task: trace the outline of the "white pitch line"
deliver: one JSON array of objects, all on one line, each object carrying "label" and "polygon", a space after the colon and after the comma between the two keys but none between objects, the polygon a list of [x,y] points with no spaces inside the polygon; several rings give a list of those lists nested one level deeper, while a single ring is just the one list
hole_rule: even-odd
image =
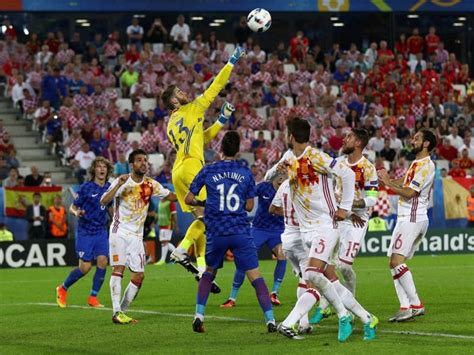
[{"label": "white pitch line", "polygon": [[[405,331],[383,330],[378,329],[377,332],[380,333],[390,334],[407,335],[430,337],[439,337],[461,339],[474,340],[474,336],[454,334],[444,333],[431,333],[412,331]],[[154,315],[175,317],[190,318],[194,318],[194,314],[178,313],[162,312],[149,310],[131,309],[127,312],[133,313],[150,314]],[[263,323],[263,322],[255,320],[243,318],[219,316],[206,316],[206,319],[212,319],[226,321],[234,321],[250,323]],[[1,304],[0,306],[23,306],[28,305],[35,306],[58,307],[56,303],[18,303],[14,304]],[[112,308],[105,307],[103,308],[93,308],[85,306],[75,305],[68,305],[67,308],[71,308],[93,310],[112,311]],[[321,328],[332,329],[337,329],[337,327],[327,326],[320,326]]]}]

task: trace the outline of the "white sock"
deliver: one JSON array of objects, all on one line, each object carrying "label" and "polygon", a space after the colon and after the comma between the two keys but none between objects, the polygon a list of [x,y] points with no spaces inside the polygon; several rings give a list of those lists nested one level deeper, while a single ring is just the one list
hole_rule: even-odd
[{"label": "white sock", "polygon": [[290,313],[287,317],[282,323],[285,326],[290,327],[298,323],[301,318],[310,311],[313,306],[318,302],[320,297],[318,292],[314,289],[307,289],[306,292],[299,297],[294,307]]},{"label": "white sock", "polygon": [[390,270],[392,275],[393,281],[398,299],[399,299],[401,309],[408,309],[410,306],[410,302],[408,298],[408,296],[400,282],[399,278],[394,278],[397,273],[396,269],[394,268]]},{"label": "white sock", "polygon": [[395,282],[397,279],[408,297],[409,303],[412,306],[417,306],[422,304],[418,296],[411,271],[409,270],[407,264],[403,263],[392,269],[392,274]]},{"label": "white sock", "polygon": [[309,267],[306,271],[309,279],[317,288],[321,292],[331,305],[335,308],[339,318],[343,317],[348,315],[348,312],[344,306],[339,296],[331,282],[329,281],[319,269]]},{"label": "white sock", "polygon": [[168,243],[168,252],[171,253],[177,248],[171,243]]},{"label": "white sock", "polygon": [[[297,289],[297,299],[299,299],[307,290],[308,289],[304,281],[305,280],[300,279]],[[301,327],[305,328],[309,326],[309,322],[308,313],[305,313],[300,319],[299,323],[300,327]]]},{"label": "white sock", "polygon": [[124,293],[123,298],[121,302],[121,309],[124,313],[128,308],[132,302],[136,297],[140,289],[141,285],[142,284],[137,284],[135,283],[131,280],[128,285]]},{"label": "white sock", "polygon": [[344,281],[343,283],[346,288],[355,296],[356,282],[356,275],[354,270],[353,269],[352,265],[350,265],[346,264],[342,262],[339,265],[339,270],[343,276],[344,277]]},{"label": "white sock", "polygon": [[121,295],[121,283],[123,275],[119,273],[115,272],[113,272],[110,279],[110,288],[113,311],[114,315],[117,312],[121,311],[120,301]]},{"label": "white sock", "polygon": [[169,248],[168,247],[169,244],[168,243],[166,244],[163,243],[161,249],[161,253],[160,262],[165,261],[168,253]]},{"label": "white sock", "polygon": [[329,303],[325,297],[323,296],[325,295],[321,295],[320,304],[319,302],[319,307],[323,310],[327,309],[329,307]]},{"label": "white sock", "polygon": [[358,317],[364,324],[370,321],[371,318],[369,313],[362,307],[354,297],[352,293],[345,287],[341,284],[339,280],[335,280],[333,284],[346,309],[350,311]]}]

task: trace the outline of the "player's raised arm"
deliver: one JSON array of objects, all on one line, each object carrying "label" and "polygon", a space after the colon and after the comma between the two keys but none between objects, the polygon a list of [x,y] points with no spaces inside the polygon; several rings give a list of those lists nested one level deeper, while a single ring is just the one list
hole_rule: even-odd
[{"label": "player's raised arm", "polygon": [[204,131],[204,142],[206,146],[217,134],[220,130],[228,121],[230,117],[235,110],[235,108],[231,103],[225,102],[221,108],[220,115],[216,122]]},{"label": "player's raised arm", "polygon": [[103,194],[100,200],[101,205],[103,206],[107,206],[115,197],[118,191],[128,179],[130,175],[129,174],[126,174],[119,176],[111,185],[107,191]]},{"label": "player's raised arm", "polygon": [[245,51],[241,47],[237,47],[234,51],[227,64],[225,65],[214,79],[211,85],[205,91],[202,95],[198,97],[195,101],[203,112],[207,110],[221,90],[225,87],[230,77],[233,68],[240,58],[245,55]]}]

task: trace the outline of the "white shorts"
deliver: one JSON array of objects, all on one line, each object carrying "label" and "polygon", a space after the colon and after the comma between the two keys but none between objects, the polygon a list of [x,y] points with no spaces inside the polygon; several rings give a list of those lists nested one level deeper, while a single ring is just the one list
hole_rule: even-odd
[{"label": "white shorts", "polygon": [[159,240],[162,241],[170,241],[172,237],[173,231],[174,230],[166,229],[160,229],[159,236]]},{"label": "white shorts", "polygon": [[368,227],[368,223],[364,223],[364,227],[360,228],[356,227],[349,221],[345,222],[338,222],[339,241],[339,245],[337,257],[339,261],[347,264],[352,265],[359,251],[361,245],[366,233]]},{"label": "white shorts", "polygon": [[393,232],[390,246],[389,246],[387,254],[389,257],[393,254],[399,254],[404,256],[408,259],[411,259],[422,240],[426,234],[428,229],[429,221],[424,221],[414,223],[407,221],[397,221],[396,225]]},{"label": "white shorts", "polygon": [[281,235],[282,245],[282,249],[285,256],[292,266],[294,272],[297,277],[301,278],[308,265],[308,255],[309,251],[304,242],[299,231],[288,231],[284,230],[286,231]]},{"label": "white shorts", "polygon": [[309,253],[309,258],[314,258],[328,263],[332,256],[334,251],[338,244],[338,230],[331,225],[323,225],[318,227],[318,229],[313,231],[301,233],[306,246],[310,248]]},{"label": "white shorts", "polygon": [[146,258],[143,242],[143,239],[136,236],[111,233],[109,238],[110,252],[110,266],[116,266],[121,265],[126,266],[133,272],[143,272]]}]

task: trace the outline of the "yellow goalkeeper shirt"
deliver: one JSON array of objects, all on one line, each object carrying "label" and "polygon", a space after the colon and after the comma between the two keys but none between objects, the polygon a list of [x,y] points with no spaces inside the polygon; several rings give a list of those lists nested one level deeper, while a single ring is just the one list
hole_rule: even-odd
[{"label": "yellow goalkeeper shirt", "polygon": [[204,114],[219,93],[227,83],[233,68],[233,64],[226,64],[219,73],[209,87],[204,93],[188,104],[182,106],[171,114],[167,128],[167,134],[169,139],[177,151],[177,154],[173,169],[174,170],[180,166],[186,159],[191,158],[198,159],[204,163],[204,145],[213,139],[222,127],[222,124],[217,121],[210,127],[205,132],[203,128],[204,118]]}]

